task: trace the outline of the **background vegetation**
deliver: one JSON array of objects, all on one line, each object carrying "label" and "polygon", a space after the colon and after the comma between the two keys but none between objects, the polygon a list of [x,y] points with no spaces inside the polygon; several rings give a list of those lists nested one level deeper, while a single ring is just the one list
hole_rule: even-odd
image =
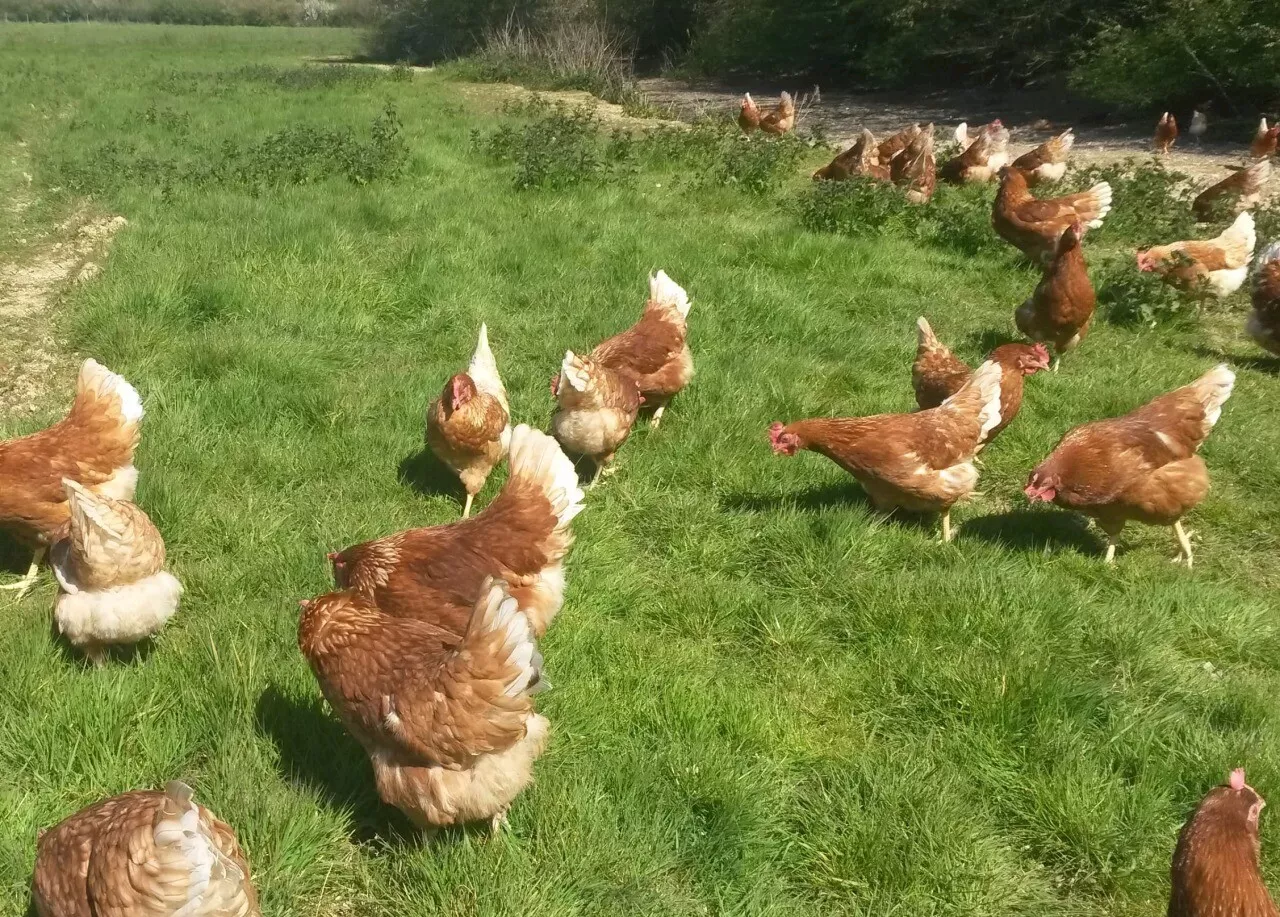
[{"label": "background vegetation", "polygon": [[[1163,915],[1168,864],[1179,823],[1205,790],[1241,764],[1265,796],[1280,794],[1280,628],[1277,624],[1280,380],[1240,331],[1245,297],[1163,321],[1129,319],[1108,293],[1100,321],[1058,374],[1031,378],[1022,415],[983,456],[981,496],[956,512],[957,542],[940,545],[933,520],[885,519],[840,469],[816,456],[773,457],[764,433],[770,419],[909,409],[915,319],[920,313],[969,361],[1013,333],[1012,313],[1038,275],[989,232],[990,189],[948,189],[918,218],[861,186],[813,189],[807,173],[830,154],[799,142],[739,142],[728,124],[643,133],[540,103],[501,106],[513,93],[452,82],[446,74],[303,66],[303,58],[351,52],[359,36],[343,30],[9,25],[0,31],[0,126],[0,193],[31,206],[1,215],[12,261],[32,257],[67,213],[85,207],[129,218],[98,278],[71,291],[56,315],[64,345],[125,373],[146,399],[138,498],[166,535],[171,565],[188,589],[180,612],[150,650],[96,672],[65,651],[51,628],[52,580],[19,604],[0,596],[0,916],[23,914],[37,830],[106,795],[182,777],[241,834],[269,917],[445,917],[931,915]],[[661,266],[690,288],[697,378],[653,433],[641,426],[576,523],[566,608],[543,644],[552,690],[539,698],[554,737],[504,836],[451,832],[425,844],[377,800],[367,759],[330,714],[296,646],[297,600],[329,588],[326,551],[407,526],[456,520],[459,496],[423,455],[423,410],[487,323],[517,419],[544,426],[552,409],[546,384],[566,346],[586,347],[636,319],[649,272]],[[1170,532],[1133,527],[1114,569],[1101,565],[1102,538],[1068,513],[1026,507],[1025,474],[1072,424],[1126,410],[1226,359],[1240,371],[1236,392],[1204,450],[1215,488],[1192,518],[1199,553],[1195,572],[1172,566]],[[1159,305],[1164,289],[1136,277],[1130,251],[1187,220],[1157,175],[1117,187],[1114,217],[1088,244],[1089,261],[1104,292],[1126,277],[1125,301]],[[0,414],[0,438],[56,421],[70,397],[71,370],[55,378],[37,416]],[[1265,868],[1280,868],[1272,810],[1262,815]],[[4,551],[7,571],[26,569],[20,551]]]},{"label": "background vegetation", "polygon": [[377,19],[375,0],[0,0],[0,20],[44,22],[77,21],[82,20],[207,25],[247,25],[252,26],[287,25],[349,26],[370,23]]},{"label": "background vegetation", "polygon": [[990,84],[1010,86],[1072,86],[1077,92],[1107,105],[1172,107],[1215,99],[1224,111],[1235,105],[1277,110],[1280,100],[1280,0],[1119,0],[1105,4],[1081,0],[790,0],[454,0],[385,0],[387,15],[373,42],[377,54],[429,62],[482,49],[488,36],[514,22],[544,36],[571,23],[604,30],[641,65],[674,64],[691,72],[725,78],[810,79],[869,89]]}]

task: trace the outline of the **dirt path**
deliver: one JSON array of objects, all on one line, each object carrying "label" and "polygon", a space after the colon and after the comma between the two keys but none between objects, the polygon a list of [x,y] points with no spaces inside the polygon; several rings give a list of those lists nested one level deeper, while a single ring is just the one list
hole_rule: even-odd
[{"label": "dirt path", "polygon": [[[1011,152],[1014,157],[1038,145],[1054,133],[1074,126],[1076,135],[1075,161],[1102,162],[1151,157],[1151,139],[1156,123],[1100,123],[1096,114],[1062,103],[1060,95],[1042,92],[954,91],[923,93],[854,93],[822,91],[817,102],[801,112],[797,130],[818,130],[830,143],[848,146],[865,126],[880,136],[897,130],[909,123],[931,121],[939,125],[938,138],[949,139],[955,126],[965,120],[973,127],[999,117],[1011,130]],[[799,97],[804,87],[761,86],[751,87],[689,83],[664,79],[641,80],[640,88],[656,105],[669,107],[685,118],[717,113],[735,117],[742,92],[750,89],[762,106],[784,87]],[[1247,128],[1243,136],[1216,136],[1212,126],[1207,141],[1200,148],[1184,136],[1166,161],[1170,169],[1188,174],[1200,185],[1224,176],[1227,166],[1242,163],[1253,135]],[[1049,125],[1032,126],[1048,118]]]}]

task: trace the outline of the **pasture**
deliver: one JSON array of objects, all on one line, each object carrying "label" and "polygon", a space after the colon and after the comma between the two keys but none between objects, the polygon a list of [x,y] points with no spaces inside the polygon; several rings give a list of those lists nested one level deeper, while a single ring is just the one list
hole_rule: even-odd
[{"label": "pasture", "polygon": [[[67,290],[49,311],[7,328],[0,361],[20,362],[36,336],[69,354],[93,356],[131,380],[145,400],[138,500],[160,528],[187,596],[167,631],[135,658],[94,671],[64,649],[51,629],[52,577],[20,602],[0,592],[0,916],[24,914],[37,830],[106,795],[181,778],[241,836],[267,913],[276,917],[714,915],[1159,915],[1165,910],[1170,852],[1181,820],[1230,767],[1243,766],[1262,795],[1280,795],[1280,379],[1242,332],[1242,310],[1153,326],[1099,320],[1059,373],[1029,377],[1022,415],[982,456],[981,496],[955,510],[956,541],[940,544],[935,521],[881,517],[846,473],[815,455],[775,458],[764,433],[771,420],[909,410],[917,315],[970,363],[1014,333],[1012,314],[1039,277],[1005,245],[958,247],[894,233],[856,238],[802,228],[795,204],[828,152],[799,148],[793,174],[759,194],[641,155],[623,179],[517,190],[511,166],[485,154],[483,138],[511,119],[498,92],[436,73],[309,65],[308,58],[354,51],[357,35],[339,30],[0,24],[0,201],[0,256],[13,265],[34,259],[72,213],[126,216],[99,276]],[[509,834],[456,830],[422,843],[398,813],[379,804],[366,757],[328,710],[296,645],[297,601],[330,587],[325,552],[398,529],[458,518],[459,491],[423,454],[423,411],[487,326],[517,420],[545,428],[553,406],[547,384],[566,348],[585,349],[638,317],[648,273],[661,267],[689,290],[696,377],[652,432],[642,422],[576,521],[565,608],[542,644],[552,689],[538,700],[554,731],[532,788],[513,805]],[[1128,527],[1116,567],[1102,565],[1102,536],[1063,510],[1029,509],[1021,490],[1029,471],[1073,424],[1124,412],[1226,360],[1239,372],[1235,392],[1204,449],[1214,490],[1189,519],[1198,547],[1194,572],[1169,563],[1177,547],[1169,530]],[[71,398],[74,360],[62,360],[23,410],[0,404],[0,438],[31,432],[60,418]],[[968,235],[990,233],[983,202],[951,208]],[[1264,871],[1280,868],[1271,814],[1263,814]],[[24,571],[27,557],[5,548],[5,571]],[[1130,244],[1101,230],[1098,251]],[[498,472],[476,503],[482,508],[502,484]]]}]

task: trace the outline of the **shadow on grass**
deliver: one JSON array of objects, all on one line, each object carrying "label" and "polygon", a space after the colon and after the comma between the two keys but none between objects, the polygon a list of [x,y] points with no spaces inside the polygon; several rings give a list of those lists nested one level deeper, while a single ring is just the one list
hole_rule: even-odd
[{"label": "shadow on grass", "polygon": [[721,508],[728,512],[749,513],[771,513],[781,509],[793,508],[805,512],[843,506],[865,508],[869,514],[894,524],[931,533],[938,528],[938,515],[911,513],[900,510],[887,514],[875,508],[864,490],[855,482],[851,480],[834,482],[820,487],[796,492],[765,494],[741,493],[724,495],[721,499]]},{"label": "shadow on grass", "polygon": [[383,804],[378,796],[371,767],[364,749],[346,731],[340,722],[326,711],[318,698],[296,699],[273,685],[269,685],[257,701],[255,720],[258,730],[272,740],[279,754],[279,769],[285,778],[315,790],[335,809],[348,810],[352,813],[352,840],[362,843],[377,839],[390,842],[414,843],[420,836],[411,823],[395,808]]},{"label": "shadow on grass", "polygon": [[1018,550],[1040,552],[1052,547],[1069,547],[1086,554],[1102,554],[1105,550],[1105,541],[1089,529],[1085,518],[1074,513],[1024,509],[982,516],[965,522],[960,529],[961,535]]},{"label": "shadow on grass", "polygon": [[423,496],[451,495],[465,501],[465,491],[458,476],[434,455],[428,447],[424,448],[402,460],[398,469],[399,481]]},{"label": "shadow on grass", "polygon": [[0,575],[10,574],[23,575],[28,571],[32,557],[32,551],[29,547],[21,543],[5,532],[0,532]]},{"label": "shadow on grass", "polygon": [[1280,357],[1273,356],[1262,353],[1255,353],[1243,355],[1228,353],[1221,349],[1208,347],[1201,344],[1190,348],[1191,352],[1199,356],[1227,363],[1233,367],[1240,367],[1249,368],[1261,372],[1280,375]]},{"label": "shadow on grass", "polygon": [[1010,343],[1017,342],[1016,338],[1012,337],[1005,331],[991,328],[968,334],[968,339],[973,345],[984,357],[997,347]]}]

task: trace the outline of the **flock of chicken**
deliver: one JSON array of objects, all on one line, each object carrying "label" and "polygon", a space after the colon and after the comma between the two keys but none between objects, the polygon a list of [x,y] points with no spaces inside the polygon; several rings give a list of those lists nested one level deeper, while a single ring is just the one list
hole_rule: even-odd
[{"label": "flock of chicken", "polygon": [[[537,643],[562,607],[573,520],[585,505],[572,455],[593,462],[592,487],[629,436],[642,404],[653,408],[652,426],[694,374],[686,323],[691,303],[684,289],[660,271],[652,278],[641,320],[582,355],[567,351],[550,388],[556,401],[550,436],[522,424],[513,428],[507,395],[483,324],[468,369],[451,377],[426,413],[426,440],[433,453],[459,477],[467,497],[460,522],[403,531],[330,554],[336,590],[302,602],[297,641],[331,707],[370,757],[379,795],[425,830],[473,821],[500,827],[548,741],[549,725],[533,705],[546,683]],[[1080,245],[1088,227],[1098,225],[1111,207],[1107,185],[1054,200],[1033,199],[1027,185],[1062,177],[1070,131],[1008,166],[997,159],[1008,134],[998,122],[984,127],[941,174],[951,181],[1001,180],[992,219],[999,234],[1044,265],[1044,277],[1014,319],[1033,343],[1002,345],[975,371],[955,358],[921,317],[913,381],[919,409],[916,413],[803,420],[769,427],[772,449],[788,456],[803,448],[825,454],[856,477],[879,509],[941,512],[944,540],[950,541],[950,507],[975,490],[977,453],[1015,418],[1022,400],[1023,376],[1048,368],[1050,344],[1058,356],[1079,344],[1093,315],[1094,300]],[[29,588],[46,553],[58,585],[54,617],[66,640],[103,665],[113,647],[135,643],[157,633],[178,608],[183,586],[165,568],[164,540],[133,497],[143,404],[134,387],[90,359],[82,366],[68,417],[47,430],[0,444],[0,525],[34,548],[31,570],[14,588]],[[176,781],[161,791],[134,791],[96,803],[41,834],[32,893],[41,916],[158,914],[250,917],[259,913],[248,865],[231,828],[193,801],[191,789]],[[1025,493],[1095,517],[1108,537],[1107,561],[1126,521],[1171,525],[1188,566],[1193,552],[1180,518],[1208,491],[1207,469],[1197,454],[1232,390],[1234,374],[1223,366],[1127,415],[1078,427],[1030,474]],[[1184,830],[1175,855],[1171,915],[1208,915],[1226,894],[1253,896],[1275,914],[1257,869],[1257,814],[1263,803],[1239,771],[1207,796]],[[868,134],[822,172],[904,177],[910,195],[932,194],[932,127],[876,144]],[[1255,287],[1255,316],[1280,314],[1280,252],[1271,252]],[[744,125],[778,134],[794,126],[795,107],[785,95],[777,110],[763,115],[745,98]],[[473,517],[472,501],[504,458],[510,469],[501,493]],[[1143,263],[1162,265],[1167,255],[1153,249]]]}]

